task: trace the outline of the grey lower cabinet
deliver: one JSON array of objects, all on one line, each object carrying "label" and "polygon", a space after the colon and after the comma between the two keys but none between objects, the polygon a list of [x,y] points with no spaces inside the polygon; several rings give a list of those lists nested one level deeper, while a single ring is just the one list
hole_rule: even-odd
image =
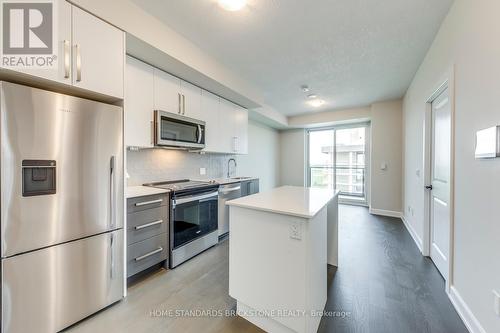
[{"label": "grey lower cabinet", "polygon": [[252,179],[250,180],[242,181],[241,184],[241,195],[242,197],[247,196],[253,194],[259,193],[259,179]]},{"label": "grey lower cabinet", "polygon": [[165,262],[165,267],[168,267],[169,253],[169,196],[167,192],[166,194],[153,195],[127,199],[127,277],[130,277],[160,263]]}]

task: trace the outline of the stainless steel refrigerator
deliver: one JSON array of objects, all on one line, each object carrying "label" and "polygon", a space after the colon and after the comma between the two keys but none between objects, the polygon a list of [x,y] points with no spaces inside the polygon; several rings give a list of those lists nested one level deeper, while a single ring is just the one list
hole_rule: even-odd
[{"label": "stainless steel refrigerator", "polygon": [[122,108],[102,103],[0,81],[0,130],[1,152],[0,159],[1,207],[1,332],[56,332],[121,299],[124,285],[123,248],[123,157]]}]

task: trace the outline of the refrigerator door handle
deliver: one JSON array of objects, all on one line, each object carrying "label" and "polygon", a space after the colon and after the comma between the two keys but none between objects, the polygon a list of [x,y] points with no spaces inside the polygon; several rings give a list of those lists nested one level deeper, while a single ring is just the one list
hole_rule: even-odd
[{"label": "refrigerator door handle", "polygon": [[115,202],[114,198],[115,186],[115,180],[114,182],[115,174],[114,170],[115,168],[115,156],[112,156],[110,160],[110,228],[114,230],[115,224],[115,214],[114,210]]},{"label": "refrigerator door handle", "polygon": [[112,280],[114,277],[114,235],[112,232],[110,235],[110,279]]}]

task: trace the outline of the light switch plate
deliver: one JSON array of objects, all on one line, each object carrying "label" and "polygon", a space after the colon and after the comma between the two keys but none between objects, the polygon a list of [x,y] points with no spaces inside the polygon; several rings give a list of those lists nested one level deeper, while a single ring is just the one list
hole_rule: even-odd
[{"label": "light switch plate", "polygon": [[200,175],[206,175],[206,168],[200,168]]}]

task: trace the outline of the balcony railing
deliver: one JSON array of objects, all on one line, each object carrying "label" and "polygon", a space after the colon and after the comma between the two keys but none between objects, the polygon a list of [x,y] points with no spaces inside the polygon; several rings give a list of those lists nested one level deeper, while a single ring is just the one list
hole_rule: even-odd
[{"label": "balcony railing", "polygon": [[[311,187],[328,188],[335,188],[340,191],[340,194],[350,196],[365,197],[365,166],[347,166],[340,165],[336,166],[311,166],[310,171]],[[334,169],[336,174],[334,175]],[[334,187],[334,182],[336,183]]]}]

